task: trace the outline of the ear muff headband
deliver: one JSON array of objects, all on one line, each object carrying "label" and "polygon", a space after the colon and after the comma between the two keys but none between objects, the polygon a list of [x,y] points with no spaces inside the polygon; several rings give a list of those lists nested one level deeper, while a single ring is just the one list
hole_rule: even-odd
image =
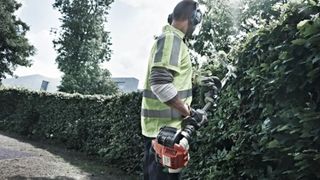
[{"label": "ear muff headband", "polygon": [[[194,2],[194,9],[191,16],[190,16],[189,20],[192,24],[194,26],[199,25],[202,20],[202,14],[199,8],[199,4],[196,2]],[[168,20],[167,18],[169,24],[172,24],[173,18],[173,13],[171,13],[170,15],[169,13]]]}]

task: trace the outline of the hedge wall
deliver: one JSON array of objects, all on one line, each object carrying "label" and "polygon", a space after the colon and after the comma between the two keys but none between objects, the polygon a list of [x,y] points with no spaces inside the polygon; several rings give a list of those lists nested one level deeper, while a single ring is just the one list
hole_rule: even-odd
[{"label": "hedge wall", "polygon": [[309,1],[305,3],[288,5],[286,11],[278,21],[250,35],[244,43],[228,56],[231,61],[237,62],[238,76],[222,93],[217,111],[211,120],[210,126],[200,131],[197,140],[192,146],[191,163],[186,175],[190,179],[201,177],[205,179],[311,179],[320,179],[320,38],[320,3],[316,1]]},{"label": "hedge wall", "polygon": [[95,96],[72,95],[62,94],[50,94],[43,92],[33,92],[25,90],[11,89],[0,89],[0,130],[13,132],[28,136],[31,136],[45,140],[51,140],[56,142],[63,143],[69,148],[85,152],[91,155],[98,155],[106,162],[129,172],[141,172],[141,163],[143,147],[143,142],[140,131],[140,112],[141,94],[137,93],[124,95],[117,97]]}]

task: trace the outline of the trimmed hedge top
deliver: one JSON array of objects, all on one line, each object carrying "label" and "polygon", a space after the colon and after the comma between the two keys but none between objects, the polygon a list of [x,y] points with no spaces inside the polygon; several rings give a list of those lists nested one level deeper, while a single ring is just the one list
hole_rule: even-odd
[{"label": "trimmed hedge top", "polygon": [[45,140],[49,139],[60,143],[64,143],[67,147],[84,152],[91,155],[96,155],[101,157],[106,162],[130,172],[141,172],[141,163],[143,147],[143,140],[141,135],[140,120],[140,113],[141,93],[126,94],[117,96],[96,96],[75,94],[73,95],[62,93],[52,94],[44,92],[34,92],[26,90],[16,89],[7,89],[5,88],[0,90],[0,105],[1,109],[0,116],[0,129],[38,138]]}]

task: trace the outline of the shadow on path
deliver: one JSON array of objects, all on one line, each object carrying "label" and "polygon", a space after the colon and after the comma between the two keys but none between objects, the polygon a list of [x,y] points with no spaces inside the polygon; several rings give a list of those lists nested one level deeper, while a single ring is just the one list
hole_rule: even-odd
[{"label": "shadow on path", "polygon": [[[35,177],[25,177],[20,174],[14,174],[5,178],[11,180],[79,180],[77,179],[84,180],[131,180],[136,180],[141,179],[137,176],[133,175],[128,175],[118,169],[109,167],[104,163],[96,157],[85,156],[85,154],[71,150],[66,149],[66,147],[62,145],[58,145],[45,142],[38,142],[15,134],[7,133],[0,131],[0,135],[7,137],[12,138],[20,143],[25,143],[33,146],[36,151],[42,151],[42,150],[46,153],[51,153],[55,158],[62,159],[66,162],[80,170],[82,172],[81,175],[86,174],[85,178],[79,176],[79,178],[75,177],[58,176],[38,177],[44,175],[34,174]],[[23,153],[26,153],[32,153],[30,148],[25,152],[22,147],[17,149]],[[5,144],[0,144],[2,147],[7,148]],[[42,156],[41,154],[37,156]]]},{"label": "shadow on path", "polygon": [[8,177],[7,180],[75,180],[77,179],[62,176],[58,176],[54,178],[38,177],[31,177],[15,176],[11,176],[13,177]]}]

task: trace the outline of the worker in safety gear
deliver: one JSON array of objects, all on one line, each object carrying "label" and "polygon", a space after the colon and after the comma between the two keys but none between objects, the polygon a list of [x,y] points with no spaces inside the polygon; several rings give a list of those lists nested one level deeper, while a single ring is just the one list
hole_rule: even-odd
[{"label": "worker in safety gear", "polygon": [[[143,94],[141,114],[141,120],[142,134],[146,137],[144,163],[144,180],[153,180],[180,179],[180,173],[168,173],[166,169],[156,162],[154,151],[152,147],[152,139],[156,138],[161,127],[165,126],[169,126],[180,129],[183,120],[187,117],[191,115],[191,110],[189,107],[192,101],[192,65],[188,49],[185,40],[191,37],[196,27],[202,19],[202,15],[197,3],[192,0],[184,0],[176,5],[172,14],[170,14],[168,19],[169,25],[164,26],[162,34],[156,40],[151,51]],[[203,114],[194,116],[202,119]]]}]

